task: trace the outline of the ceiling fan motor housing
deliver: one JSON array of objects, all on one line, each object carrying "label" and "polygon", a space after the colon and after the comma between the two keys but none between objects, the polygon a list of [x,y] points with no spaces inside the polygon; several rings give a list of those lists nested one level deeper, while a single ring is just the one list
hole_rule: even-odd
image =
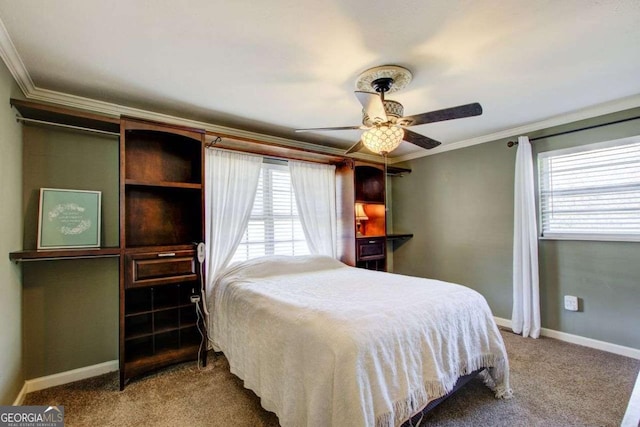
[{"label": "ceiling fan motor housing", "polygon": [[[383,103],[384,109],[390,122],[395,123],[399,118],[403,117],[403,105],[396,101],[390,100],[384,100]],[[362,124],[366,126],[373,126],[380,123],[372,119],[367,113],[364,109],[362,110],[363,116]]]},{"label": "ceiling fan motor housing", "polygon": [[433,149],[442,143],[406,128],[412,126],[481,115],[483,111],[479,102],[404,117],[403,105],[396,101],[385,99],[385,94],[392,93],[403,88],[411,81],[412,75],[406,68],[391,65],[387,65],[366,70],[357,77],[355,94],[363,109],[363,126],[353,126],[324,128],[300,129],[296,131],[346,130],[355,129],[368,129],[361,135],[361,140],[352,146],[345,154],[350,154],[365,147],[375,153],[386,154],[394,150],[403,140],[420,147],[427,149]]},{"label": "ceiling fan motor housing", "polygon": [[411,72],[406,68],[395,65],[383,65],[366,70],[359,75],[356,81],[356,89],[362,91],[369,91],[373,90],[379,93],[392,93],[402,89],[408,85],[412,78]]}]

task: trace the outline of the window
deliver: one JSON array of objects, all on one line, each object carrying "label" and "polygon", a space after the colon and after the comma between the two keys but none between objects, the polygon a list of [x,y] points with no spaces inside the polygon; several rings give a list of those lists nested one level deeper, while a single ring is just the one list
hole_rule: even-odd
[{"label": "window", "polygon": [[640,241],[640,136],[542,153],[538,155],[541,234],[543,238],[597,240],[631,240]]},{"label": "window", "polygon": [[259,180],[257,192],[247,229],[241,242],[231,262],[237,262],[267,255],[309,255],[309,251],[299,218],[288,167],[286,164],[263,163]]}]

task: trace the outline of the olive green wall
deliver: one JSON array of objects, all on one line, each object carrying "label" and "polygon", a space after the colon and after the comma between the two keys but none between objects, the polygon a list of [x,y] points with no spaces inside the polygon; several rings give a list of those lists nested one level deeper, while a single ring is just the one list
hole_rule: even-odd
[{"label": "olive green wall", "polygon": [[1,315],[0,330],[0,405],[8,405],[12,404],[23,386],[25,378],[23,360],[21,314],[21,303],[22,291],[20,267],[9,261],[8,253],[22,249],[22,228],[23,222],[21,213],[22,187],[22,172],[21,165],[22,147],[21,126],[15,121],[15,113],[10,109],[9,98],[22,98],[20,90],[2,61],[0,61],[0,225],[0,311]]},{"label": "olive green wall", "polygon": [[[26,379],[30,379],[118,359],[118,260],[114,258],[88,260],[40,261],[23,263],[23,300],[24,358]],[[23,125],[23,178],[24,247],[36,248],[39,191],[40,187],[94,190],[102,191],[102,245],[118,247],[118,138],[46,126]]]},{"label": "olive green wall", "polygon": [[[507,148],[505,139],[417,159],[409,162],[412,173],[394,181],[393,206],[394,231],[414,232],[414,237],[394,251],[394,272],[437,279],[464,284],[481,292],[490,304],[495,316],[511,319],[512,305],[513,180],[516,148]],[[542,327],[634,348],[640,348],[640,329],[636,326],[640,321],[640,243],[540,240],[539,257]],[[533,142],[534,156],[539,152],[640,134],[640,119],[540,140]],[[534,137],[640,115],[640,108],[534,133],[528,136]],[[580,299],[580,312],[571,312],[563,310],[563,295],[577,295]]]}]

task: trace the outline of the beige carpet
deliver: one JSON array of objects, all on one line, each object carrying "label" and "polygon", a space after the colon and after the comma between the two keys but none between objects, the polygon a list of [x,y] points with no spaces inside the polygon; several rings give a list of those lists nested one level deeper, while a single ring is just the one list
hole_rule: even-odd
[{"label": "beige carpet", "polygon": [[[515,396],[509,400],[496,400],[488,389],[478,380],[474,380],[429,414],[422,425],[445,426],[619,426],[640,367],[640,361],[547,338],[536,340],[522,338],[509,332],[503,331],[511,366],[511,383]],[[219,354],[203,371],[198,370],[194,363],[185,363],[130,382],[123,392],[119,392],[117,372],[33,393],[27,395],[24,405],[65,405],[65,426],[278,426],[278,420],[275,415],[262,409],[256,395],[243,388],[242,381],[230,374],[226,359]]]}]

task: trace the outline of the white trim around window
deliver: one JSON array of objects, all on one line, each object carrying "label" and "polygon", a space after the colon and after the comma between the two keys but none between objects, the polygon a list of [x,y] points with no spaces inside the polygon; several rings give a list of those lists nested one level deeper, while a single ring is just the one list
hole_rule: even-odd
[{"label": "white trim around window", "polygon": [[618,241],[640,241],[640,136],[626,138],[565,149],[549,151],[538,154],[538,169],[540,217],[540,239]]}]

